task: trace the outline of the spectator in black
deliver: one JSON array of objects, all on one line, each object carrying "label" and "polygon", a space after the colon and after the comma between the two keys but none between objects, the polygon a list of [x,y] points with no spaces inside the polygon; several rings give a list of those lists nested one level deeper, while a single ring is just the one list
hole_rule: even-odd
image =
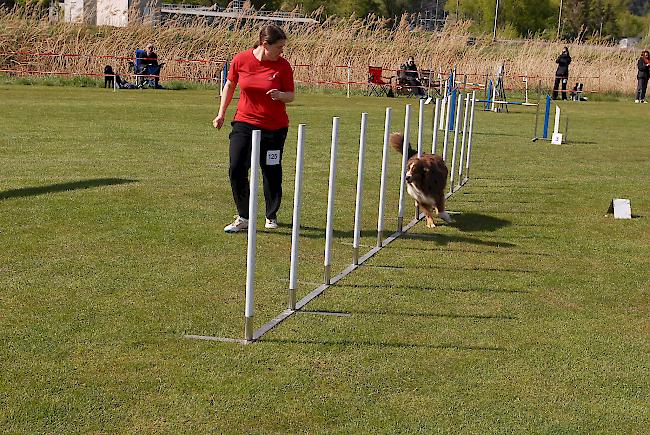
[{"label": "spectator in black", "polygon": [[643,50],[639,59],[637,63],[638,72],[637,73],[637,87],[635,103],[647,103],[646,98],[646,92],[650,75],[650,54],[647,50]]},{"label": "spectator in black", "polygon": [[569,73],[569,65],[572,60],[570,56],[568,47],[564,47],[563,51],[557,59],[556,62],[558,64],[553,90],[553,99],[558,99],[558,91],[560,83],[562,84],[562,99],[567,101],[567,85]]},{"label": "spectator in black", "polygon": [[415,65],[414,58],[411,56],[401,67],[406,85],[411,87],[416,94],[421,97],[426,97],[426,94],[422,86],[421,82],[419,78],[419,74],[417,66]]}]

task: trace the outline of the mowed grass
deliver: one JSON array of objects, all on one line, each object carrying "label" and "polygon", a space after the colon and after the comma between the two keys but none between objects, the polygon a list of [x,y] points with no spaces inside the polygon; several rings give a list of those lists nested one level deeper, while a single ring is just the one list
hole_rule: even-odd
[{"label": "mowed grass", "polygon": [[[648,107],[626,102],[562,104],[569,117],[569,144],[532,143],[534,109],[513,108],[511,114],[476,112],[472,180],[448,202],[456,223],[429,229],[419,224],[308,306],[311,311],[338,311],[351,314],[350,318],[297,313],[252,345],[185,340],[183,333],[243,337],[246,235],[225,235],[222,230],[235,213],[227,176],[229,127],[217,132],[211,125],[219,101],[214,91],[119,91],[3,85],[0,93],[0,427],[7,432],[224,432],[228,433],[567,432],[644,433],[650,426],[650,229]],[[404,104],[413,103],[412,137],[416,138],[417,105],[414,100],[302,95],[289,108],[292,124],[285,152],[285,194],[278,231],[259,230],[255,323],[258,327],[285,309],[288,283],[290,233],[297,124],[307,124],[299,297],[304,296],[322,281],[331,117],[341,116],[335,216],[334,274],[350,264],[360,115],[369,112],[369,138],[366,162],[362,243],[366,250],[375,245],[384,107],[393,106],[393,130],[403,129]],[[387,234],[396,229],[400,158],[391,153],[387,210]],[[631,198],[634,220],[615,220],[605,212],[614,197]],[[428,111],[426,134],[431,137],[431,115]],[[260,225],[264,206],[260,195]]]}]

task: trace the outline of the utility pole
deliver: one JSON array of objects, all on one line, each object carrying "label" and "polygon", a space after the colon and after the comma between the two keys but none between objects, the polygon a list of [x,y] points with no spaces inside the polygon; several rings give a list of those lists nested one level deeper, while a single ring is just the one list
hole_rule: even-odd
[{"label": "utility pole", "polygon": [[495,41],[496,40],[497,28],[498,15],[499,5],[499,0],[496,0],[495,17],[494,22],[493,37],[493,41]]},{"label": "utility pole", "polygon": [[557,33],[557,37],[556,39],[560,40],[561,30],[561,24],[562,10],[563,0],[560,0],[559,12],[558,25]]}]

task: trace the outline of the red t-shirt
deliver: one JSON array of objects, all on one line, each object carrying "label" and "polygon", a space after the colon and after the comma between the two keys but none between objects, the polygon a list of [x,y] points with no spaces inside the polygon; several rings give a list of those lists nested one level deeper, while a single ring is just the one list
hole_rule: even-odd
[{"label": "red t-shirt", "polygon": [[281,57],[276,61],[259,61],[254,55],[252,49],[239,53],[234,57],[228,73],[228,80],[234,84],[240,86],[240,96],[234,120],[248,123],[267,130],[275,130],[288,127],[289,121],[284,101],[272,100],[271,96],[265,94],[272,89],[277,89],[284,92],[294,92],[293,71],[288,61]]}]

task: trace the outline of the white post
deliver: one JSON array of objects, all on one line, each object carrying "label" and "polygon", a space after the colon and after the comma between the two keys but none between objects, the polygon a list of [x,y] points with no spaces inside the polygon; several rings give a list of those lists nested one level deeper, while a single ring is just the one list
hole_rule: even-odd
[{"label": "white post", "polygon": [[294,201],[292,225],[291,252],[288,307],[291,311],[296,309],[296,292],[298,284],[298,264],[300,224],[301,203],[302,195],[302,177],[304,162],[305,124],[299,124],[298,129],[298,137],[296,157],[295,183],[294,190]]},{"label": "white post", "polygon": [[411,105],[407,103],[406,107],[403,137],[402,164],[400,187],[398,215],[398,231],[402,233],[403,227],[404,208],[405,194],[405,187],[406,167],[408,159],[409,139]]},{"label": "white post", "polygon": [[432,150],[432,154],[436,154],[436,146],[437,148],[439,122],[440,108],[440,99],[441,98],[437,97],[435,102],[433,127]]},{"label": "white post", "polygon": [[223,68],[220,74],[220,80],[219,87],[220,89],[219,94],[221,98],[223,96],[224,82],[224,75]]},{"label": "white post", "polygon": [[358,172],[356,197],[353,244],[353,258],[352,265],[359,265],[359,259],[360,237],[362,222],[361,223],[363,192],[364,167],[368,113],[362,113],[360,138],[359,143]]},{"label": "white post", "polygon": [[117,82],[117,75],[118,74],[114,73],[113,78],[113,92],[116,92],[119,87],[119,86]]},{"label": "white post", "polygon": [[448,144],[450,111],[451,104],[449,100],[450,100],[449,96],[446,97],[447,101],[446,108],[446,113],[444,123],[444,129],[443,150],[442,157],[444,161],[446,161],[446,157]]},{"label": "white post", "polygon": [[554,134],[555,134],[559,133],[560,119],[560,107],[558,106],[556,106],[555,118],[554,125]]},{"label": "white post", "polygon": [[447,104],[449,100],[448,97],[448,82],[449,81],[445,80],[444,89],[444,94],[442,100],[442,104],[440,113],[441,119],[439,127],[439,130],[444,130],[447,123],[445,118],[447,113],[448,113],[447,108]]},{"label": "white post", "polygon": [[458,169],[458,177],[459,185],[462,181],[463,165],[465,153],[467,130],[468,118],[470,107],[470,94],[466,94],[465,103],[465,108],[463,126],[463,131],[461,143],[461,148]]},{"label": "white post", "polygon": [[246,341],[253,341],[253,323],[254,307],[253,303],[254,297],[254,283],[256,263],[256,238],[257,200],[258,185],[257,180],[259,161],[261,130],[253,130],[252,136],[251,167],[249,185],[250,192],[249,201],[249,219],[248,234],[247,257],[246,289],[245,294],[246,303],[245,306],[245,322],[244,333]]},{"label": "white post", "polygon": [[456,102],[456,110],[454,128],[454,137],[452,153],[452,162],[450,176],[450,192],[453,192],[454,182],[455,179],[456,161],[458,140],[460,127],[460,118],[462,103],[462,93],[458,91]]},{"label": "white post", "polygon": [[328,285],[331,283],[331,267],[333,228],[334,200],[335,190],[337,149],[339,129],[339,118],[334,116],[332,124],[331,150],[330,167],[327,211],[326,234],[325,258],[324,263],[324,283]]},{"label": "white post", "polygon": [[351,79],[351,61],[348,62],[347,75],[347,98],[350,98],[350,89],[351,83],[350,85]]},{"label": "white post", "polygon": [[417,152],[418,157],[421,157],[422,155],[424,135],[424,110],[425,104],[424,106],[425,100],[420,98],[419,102],[419,106],[418,129],[418,133]]},{"label": "white post", "polygon": [[386,183],[388,172],[388,152],[390,136],[391,114],[393,110],[390,107],[386,108],[385,121],[385,126],[382,157],[382,162],[379,203],[378,220],[377,231],[378,229],[377,240],[377,247],[382,247],[384,226],[385,204]]},{"label": "white post", "polygon": [[465,179],[469,179],[469,173],[471,154],[473,138],[474,114],[475,105],[476,99],[476,91],[473,91],[472,95],[471,112],[470,116],[469,135],[467,149],[467,155],[465,175]]}]

